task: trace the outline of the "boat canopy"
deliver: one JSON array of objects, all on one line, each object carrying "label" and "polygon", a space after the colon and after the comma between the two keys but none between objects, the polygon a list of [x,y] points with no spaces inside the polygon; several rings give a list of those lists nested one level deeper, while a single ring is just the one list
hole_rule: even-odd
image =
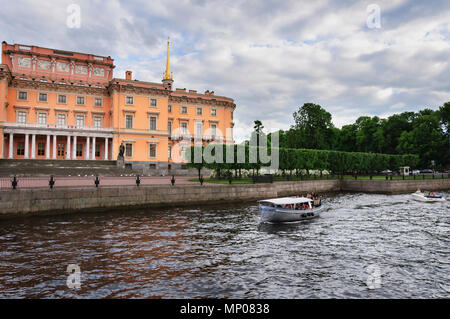
[{"label": "boat canopy", "polygon": [[262,200],[258,201],[261,203],[271,203],[275,205],[282,205],[295,204],[312,202],[314,200],[304,197],[286,197],[282,198],[278,198]]}]

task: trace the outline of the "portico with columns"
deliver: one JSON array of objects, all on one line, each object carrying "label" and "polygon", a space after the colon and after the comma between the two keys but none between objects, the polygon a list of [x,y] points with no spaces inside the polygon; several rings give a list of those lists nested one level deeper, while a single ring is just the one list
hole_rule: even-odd
[{"label": "portico with columns", "polygon": [[66,160],[111,160],[111,147],[113,138],[113,134],[106,129],[101,130],[104,132],[91,132],[88,130],[57,130],[29,128],[10,127],[6,126],[3,131],[3,158],[14,159],[31,159]]}]

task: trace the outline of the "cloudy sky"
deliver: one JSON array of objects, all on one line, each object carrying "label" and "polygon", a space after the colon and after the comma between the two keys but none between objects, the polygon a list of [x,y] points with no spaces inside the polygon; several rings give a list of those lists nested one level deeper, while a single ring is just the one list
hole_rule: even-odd
[{"label": "cloudy sky", "polygon": [[[214,90],[216,94],[234,98],[237,105],[235,116],[235,138],[239,141],[248,136],[248,130],[255,119],[261,120],[268,131],[288,128],[293,124],[292,113],[306,102],[318,103],[333,115],[333,122],[338,127],[351,123],[360,115],[376,115],[385,117],[398,112],[418,110],[427,107],[435,109],[450,99],[450,2],[446,0],[375,0],[365,1],[339,0],[284,0],[224,1],[202,0],[94,0],[10,1],[2,0],[3,4],[0,14],[0,41],[33,45],[111,56],[116,62],[115,77],[124,77],[124,70],[132,70],[136,80],[161,81],[165,65],[166,38],[171,38],[171,70],[174,74],[175,87],[200,90]],[[69,28],[67,21],[71,17],[70,4],[78,5],[81,11],[80,28]],[[372,4],[381,10],[378,28],[376,10]]]}]

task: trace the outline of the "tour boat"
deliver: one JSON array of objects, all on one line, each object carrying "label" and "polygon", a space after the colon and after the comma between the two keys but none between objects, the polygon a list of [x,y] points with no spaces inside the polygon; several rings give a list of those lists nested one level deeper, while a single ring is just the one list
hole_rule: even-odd
[{"label": "tour boat", "polygon": [[412,194],[413,199],[424,202],[442,202],[447,200],[443,197],[443,196],[435,194],[433,195],[427,194],[420,191],[416,191],[416,192]]},{"label": "tour boat", "polygon": [[319,213],[323,206],[321,205],[314,207],[312,199],[303,197],[286,197],[284,198],[279,198],[262,200],[258,201],[259,205],[260,221],[263,222],[270,222],[274,223],[283,222],[293,222],[311,219],[318,217]]}]

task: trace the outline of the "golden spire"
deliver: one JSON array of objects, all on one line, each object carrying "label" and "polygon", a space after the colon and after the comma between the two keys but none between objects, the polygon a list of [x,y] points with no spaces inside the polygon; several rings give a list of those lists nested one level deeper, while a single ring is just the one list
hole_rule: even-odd
[{"label": "golden spire", "polygon": [[167,58],[165,74],[164,73],[163,81],[168,80],[172,81],[173,79],[173,77],[170,71],[169,53],[169,39],[168,37],[167,46]]}]

